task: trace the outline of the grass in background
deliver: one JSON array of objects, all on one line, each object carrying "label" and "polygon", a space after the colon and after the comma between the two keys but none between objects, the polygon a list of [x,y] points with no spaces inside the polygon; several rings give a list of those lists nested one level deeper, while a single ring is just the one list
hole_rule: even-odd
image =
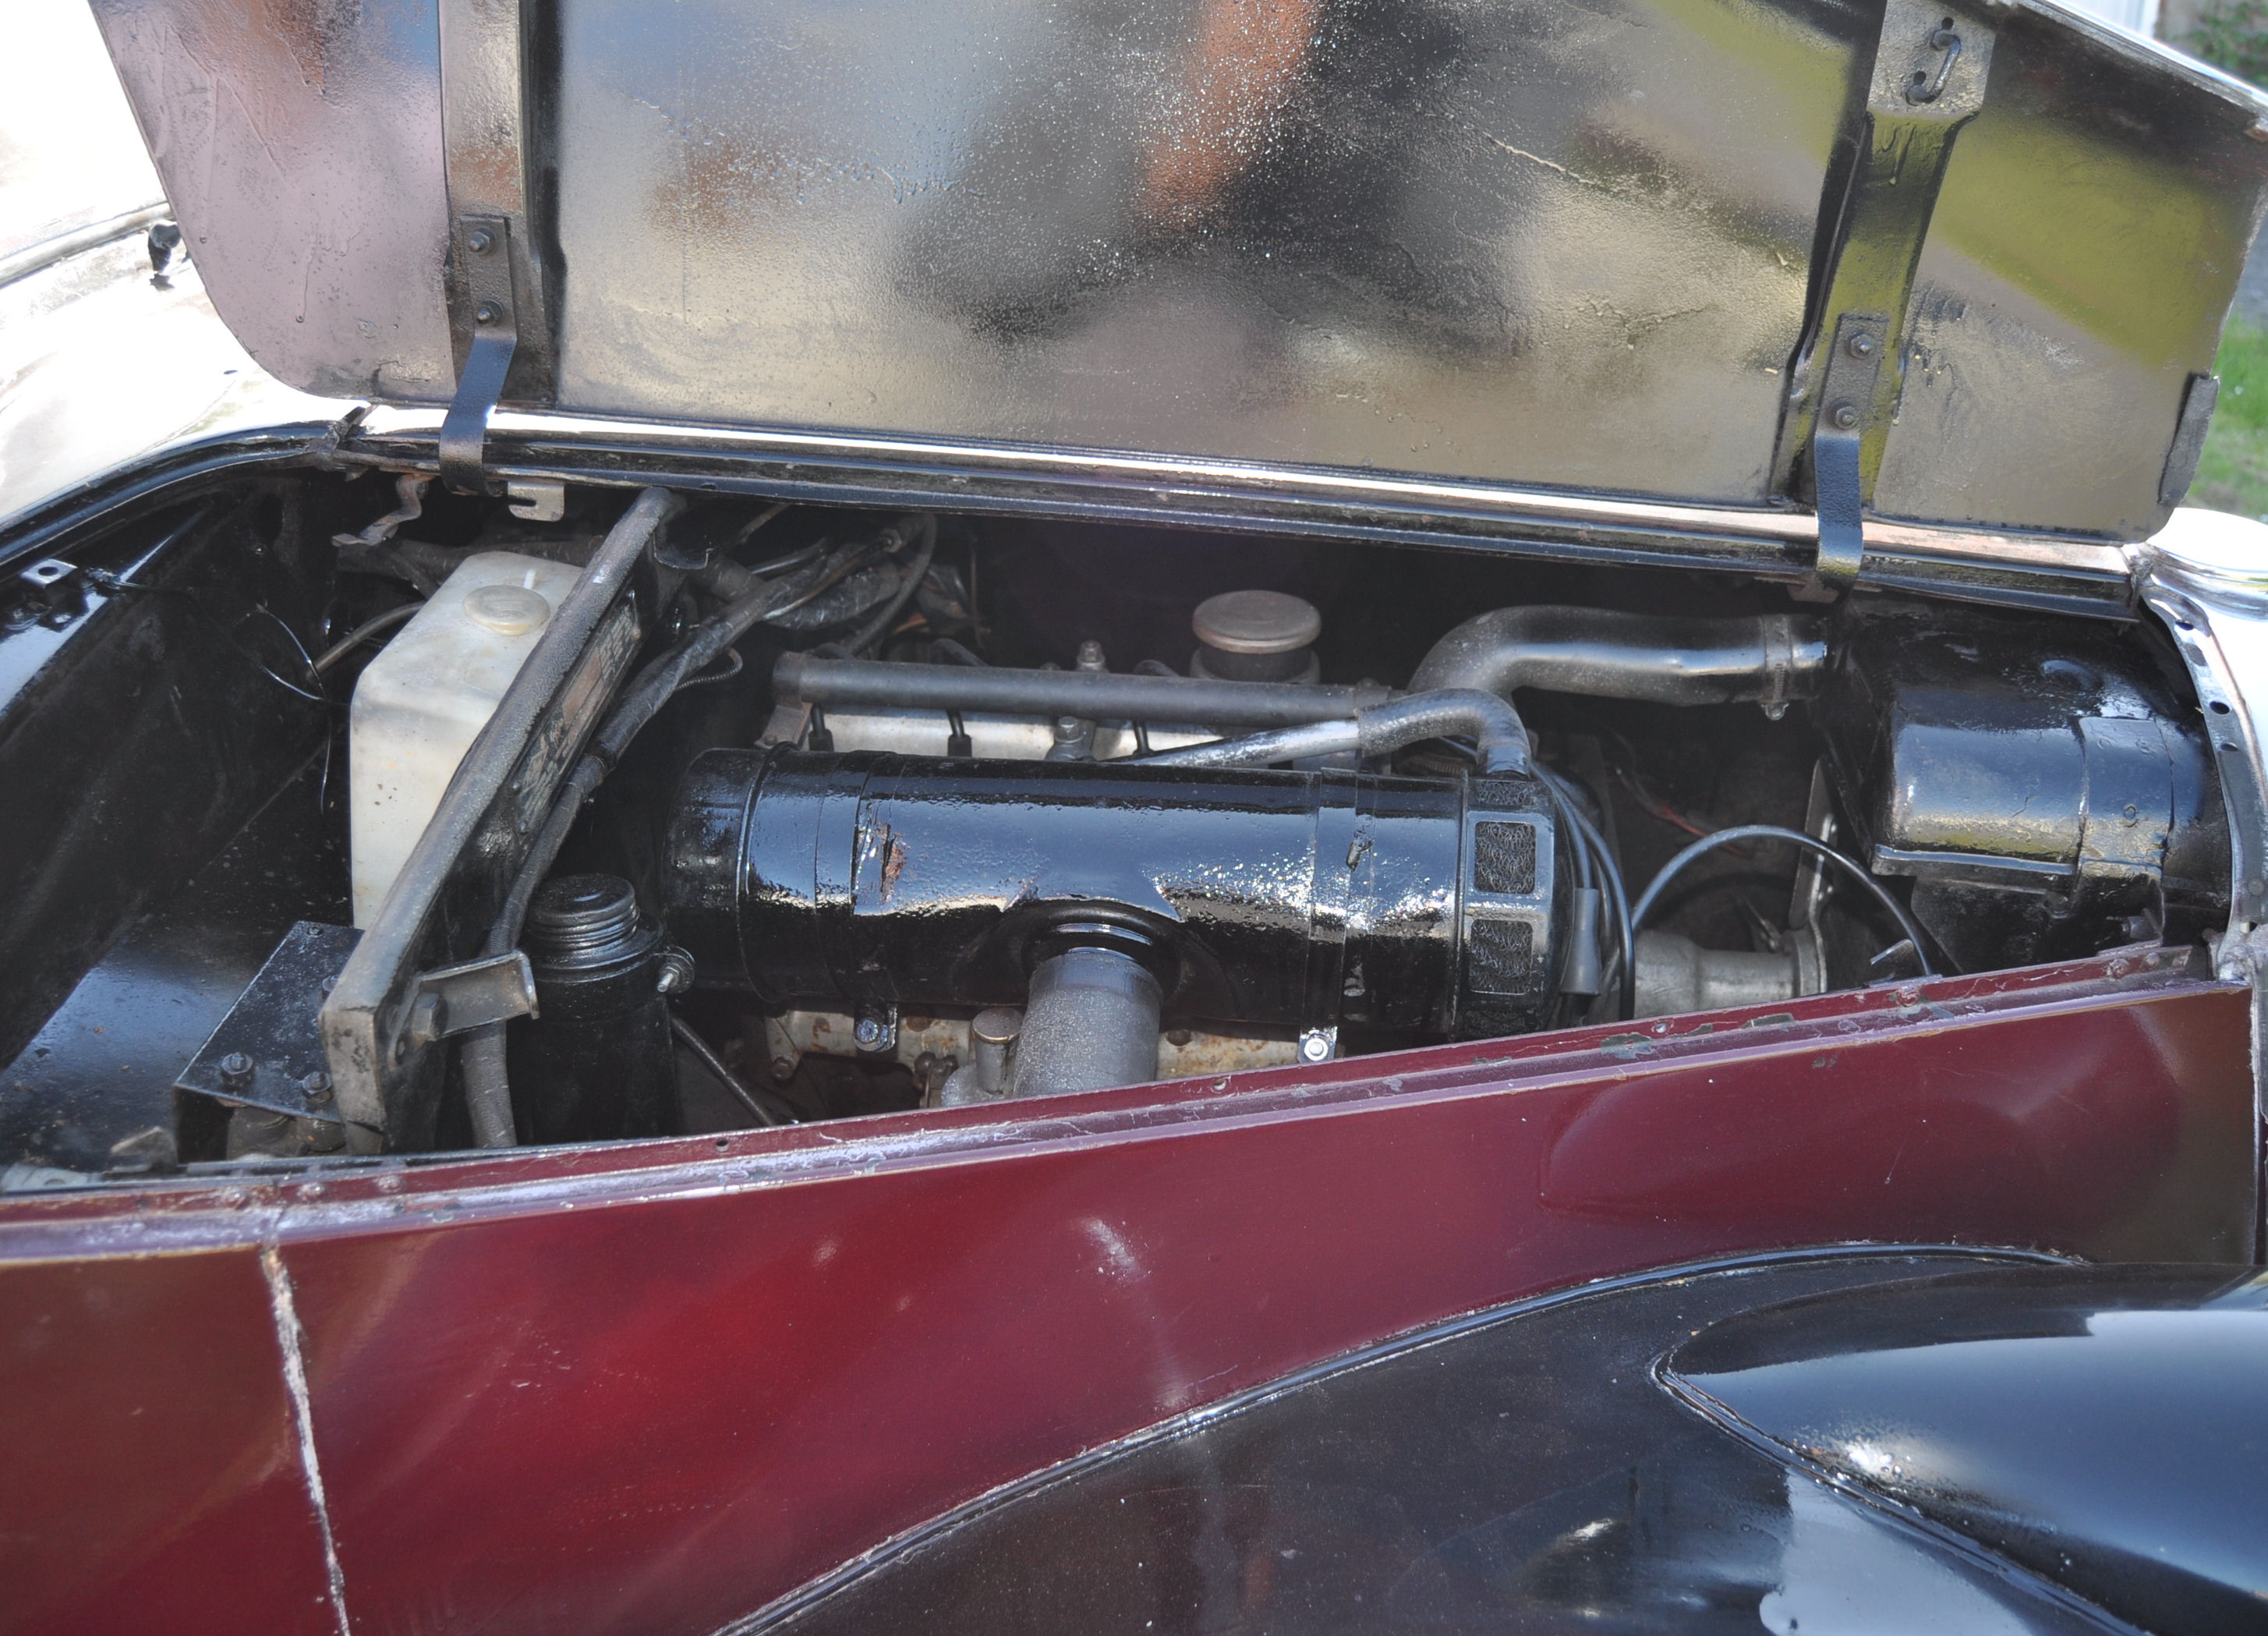
[{"label": "grass in background", "polygon": [[2196,478],[2186,504],[2268,520],[2268,330],[2233,314],[2227,325],[2215,365],[2221,389]]}]

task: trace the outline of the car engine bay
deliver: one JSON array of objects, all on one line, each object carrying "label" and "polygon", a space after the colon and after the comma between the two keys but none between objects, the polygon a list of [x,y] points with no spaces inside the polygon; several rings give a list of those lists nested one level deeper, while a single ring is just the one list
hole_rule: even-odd
[{"label": "car engine bay", "polygon": [[[1874,593],[1804,601],[1801,587],[1691,571],[1365,543],[550,484],[513,501],[452,494],[419,475],[239,479],[18,575],[1,644],[0,777],[48,799],[10,804],[10,916],[0,933],[0,1164],[18,1188],[151,1171],[644,1138],[990,1103],[1797,1000],[1829,991],[2069,960],[2133,945],[2203,948],[2228,919],[2230,847],[2205,711],[2157,625]],[[544,645],[581,608],[587,637]]]}]

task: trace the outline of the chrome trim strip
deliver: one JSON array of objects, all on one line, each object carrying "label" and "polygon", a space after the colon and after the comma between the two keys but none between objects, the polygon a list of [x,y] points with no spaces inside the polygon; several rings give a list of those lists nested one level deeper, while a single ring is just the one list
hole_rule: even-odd
[{"label": "chrome trim strip", "polygon": [[[490,422],[491,438],[534,453],[596,443],[702,454],[809,461],[830,457],[889,465],[913,475],[945,464],[1009,476],[1114,480],[1152,492],[1162,502],[1179,493],[1265,490],[1270,497],[1438,507],[1443,513],[1655,534],[1692,534],[1785,544],[1808,561],[1817,538],[1816,519],[1810,512],[1689,505],[1429,478],[1111,450],[912,439],[818,431],[697,426],[499,410]],[[2125,546],[2106,539],[1962,529],[1868,517],[1867,546],[1901,556],[1952,557],[2126,577]],[[378,409],[366,420],[355,444],[431,444],[438,440],[440,410]],[[606,481],[585,471],[582,481]]]},{"label": "chrome trim strip", "polygon": [[85,252],[139,232],[171,217],[171,207],[161,200],[41,241],[0,260],[0,288]]}]

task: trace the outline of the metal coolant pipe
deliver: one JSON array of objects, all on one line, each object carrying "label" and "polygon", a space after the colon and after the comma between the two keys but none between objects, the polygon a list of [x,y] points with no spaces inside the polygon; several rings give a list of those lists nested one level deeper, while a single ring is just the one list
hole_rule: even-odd
[{"label": "metal coolant pipe", "polygon": [[1391,696],[1385,688],[1226,681],[1106,672],[1051,671],[820,659],[794,652],[781,656],[772,673],[776,696],[833,709],[901,708],[1111,720],[1202,724],[1218,727],[1288,727],[1351,719],[1366,707],[1383,704]]},{"label": "metal coolant pipe", "polygon": [[1157,1077],[1161,994],[1158,982],[1138,961],[1115,949],[1074,946],[1040,962],[1034,971],[1020,1032],[1015,1043],[1011,1094],[1019,1097],[1101,1089],[1147,1082]]},{"label": "metal coolant pipe", "polygon": [[1411,678],[1410,692],[1474,688],[1506,697],[1520,689],[1685,705],[1757,701],[1771,711],[1812,694],[1829,659],[1822,623],[1815,617],[1779,614],[1717,619],[1647,615],[1566,606],[1535,606],[1501,609],[1476,615],[1452,630],[1433,646]]}]

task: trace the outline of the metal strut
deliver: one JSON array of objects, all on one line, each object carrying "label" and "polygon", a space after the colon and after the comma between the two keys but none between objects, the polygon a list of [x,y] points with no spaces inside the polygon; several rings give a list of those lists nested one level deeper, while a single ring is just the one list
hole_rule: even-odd
[{"label": "metal strut", "polygon": [[1775,465],[1775,490],[1796,497],[1808,477],[1819,523],[1819,546],[1808,596],[1824,601],[1855,583],[1863,560],[1863,526],[1903,385],[1913,280],[1955,133],[1983,105],[1994,37],[1992,29],[1942,5],[1889,0],[1878,41],[1862,128],[1859,163],[1835,225],[1836,254],[1816,319],[1793,367]]},{"label": "metal strut", "polygon": [[459,224],[458,246],[474,330],[454,396],[442,426],[439,445],[440,473],[448,488],[462,493],[489,493],[491,484],[483,467],[488,418],[500,398],[519,345],[519,328],[513,291],[512,238],[509,222],[499,217],[469,217]]},{"label": "metal strut", "polygon": [[462,492],[491,493],[497,486],[482,468],[487,419],[501,397],[533,403],[549,402],[555,387],[540,225],[534,216],[528,110],[533,101],[523,11],[528,0],[437,0],[445,172],[452,225],[447,292],[460,378],[440,437],[440,472],[448,487]]}]

